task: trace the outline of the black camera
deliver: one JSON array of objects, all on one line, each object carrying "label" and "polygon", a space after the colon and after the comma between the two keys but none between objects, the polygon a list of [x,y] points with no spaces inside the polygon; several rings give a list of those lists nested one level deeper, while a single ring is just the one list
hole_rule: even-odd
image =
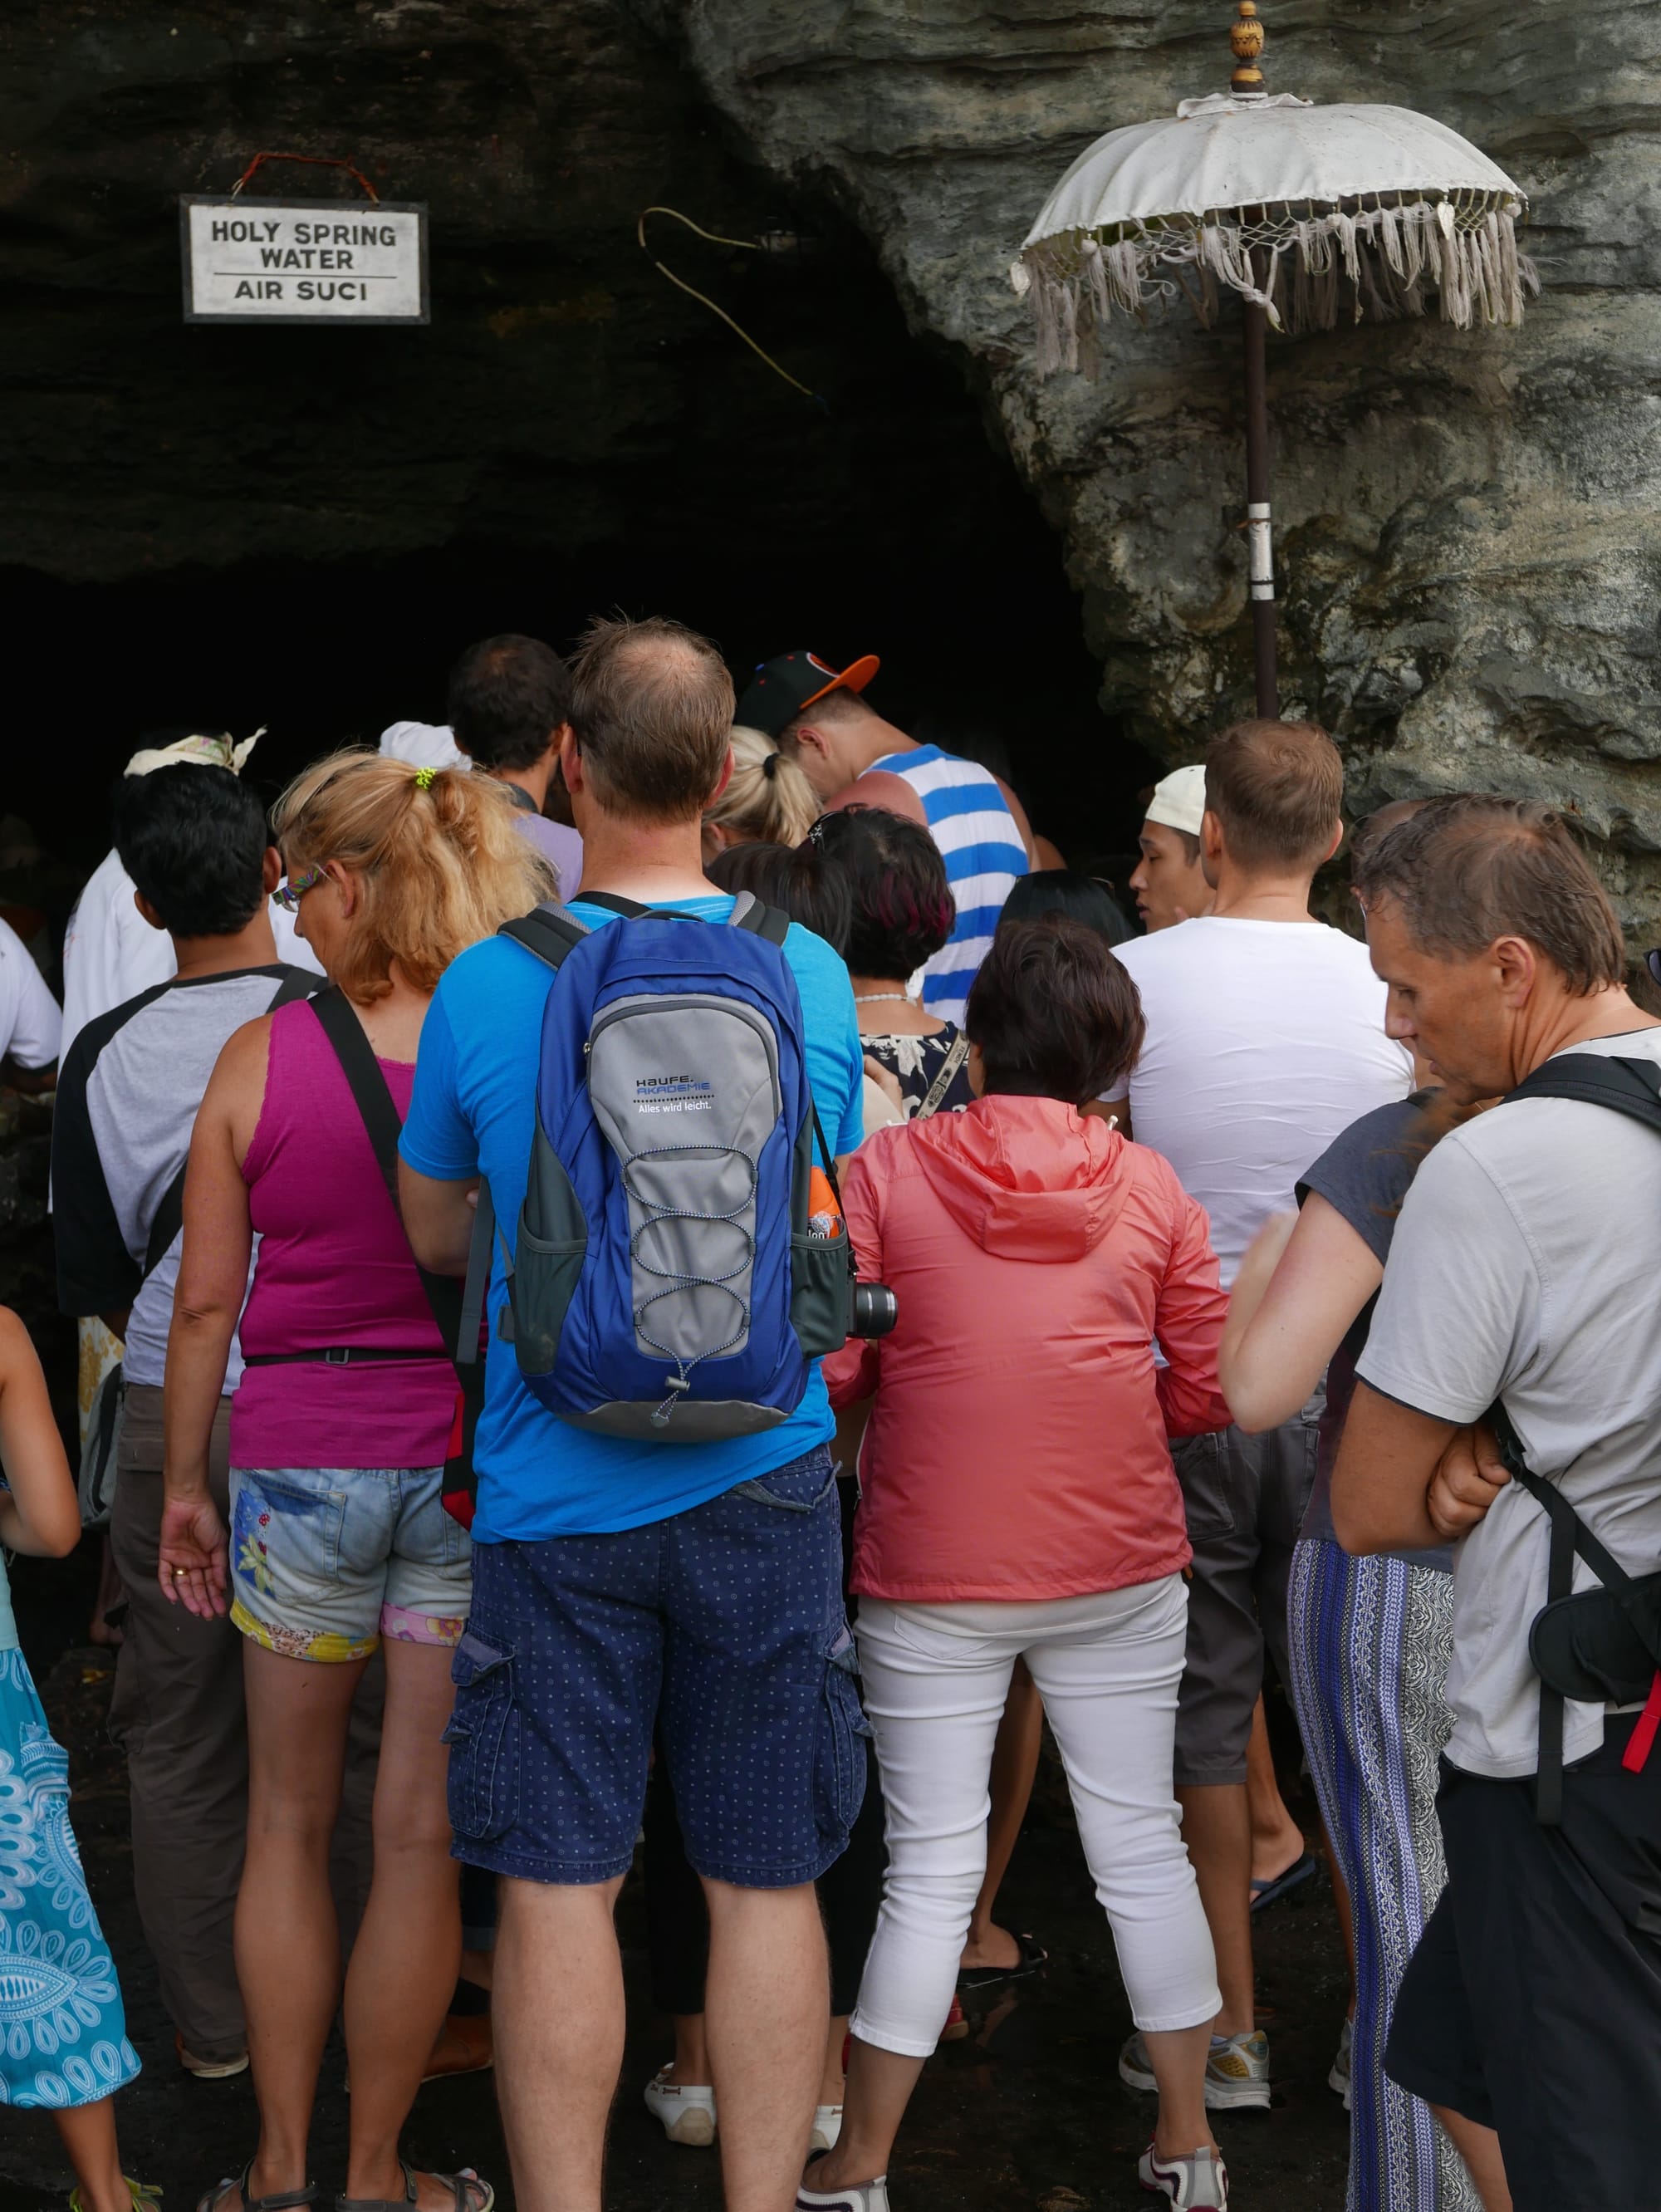
[{"label": "black camera", "polygon": [[886,1335],[896,1327],[898,1315],[897,1300],[893,1288],[882,1283],[855,1282],[852,1292],[852,1309],[850,1334],[860,1339],[874,1339]]}]

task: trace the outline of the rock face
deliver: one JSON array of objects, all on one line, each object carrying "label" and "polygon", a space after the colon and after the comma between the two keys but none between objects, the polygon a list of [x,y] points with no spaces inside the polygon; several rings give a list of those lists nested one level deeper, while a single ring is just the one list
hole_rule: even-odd
[{"label": "rock face", "polygon": [[[1520,332],[1458,332],[1434,322],[1374,326],[1270,344],[1285,701],[1324,720],[1345,746],[1358,805],[1412,792],[1486,787],[1547,796],[1579,810],[1630,926],[1652,933],[1661,905],[1661,662],[1656,634],[1661,545],[1661,174],[1655,164],[1661,16],[1635,0],[1583,15],[1470,9],[1457,0],[1335,7],[1266,7],[1269,86],[1321,100],[1381,100],[1435,114],[1491,155],[1529,193],[1533,219],[1525,239],[1543,284]],[[823,174],[870,234],[912,321],[954,343],[1065,547],[1109,707],[1154,750],[1191,758],[1222,715],[1250,707],[1237,311],[1208,335],[1182,313],[1144,331],[1118,325],[1099,382],[1034,377],[1031,335],[1003,274],[1029,222],[1070,161],[1098,134],[1226,84],[1228,8],[1218,0],[1124,0],[1110,12],[1037,0],[873,0],[813,9],[784,0],[655,0],[655,15],[762,158],[788,175]]]},{"label": "rock face", "polygon": [[[200,0],[21,0],[8,16],[0,277],[9,290],[0,558],[51,578],[116,580],[271,561],[328,563],[477,544],[568,564],[596,547],[630,547],[644,574],[728,574],[760,605],[799,548],[824,579],[886,561],[900,578],[1008,539],[1007,516],[988,517],[980,413],[1064,547],[1109,714],[1155,754],[1191,758],[1219,721],[1249,704],[1237,312],[1206,334],[1183,316],[1114,336],[1100,382],[1035,379],[1031,331],[1004,274],[1032,217],[1070,159],[1099,133],[1224,83],[1230,0],[1121,0],[1112,11],[1021,0],[293,0],[279,11]],[[1377,325],[1270,345],[1285,695],[1339,734],[1359,806],[1405,792],[1489,784],[1578,806],[1634,929],[1661,918],[1661,686],[1654,618],[1661,574],[1661,185],[1656,167],[1661,15],[1640,0],[1583,11],[1472,9],[1463,0],[1269,6],[1269,82],[1319,99],[1382,99],[1438,114],[1503,164],[1530,194],[1543,294],[1519,333]],[[433,204],[435,322],[426,334],[185,329],[179,324],[175,195],[227,186],[260,148],[362,154],[384,191]],[[658,277],[633,237],[638,210],[664,198],[742,237],[805,220],[834,246],[805,282],[662,229],[653,249],[748,320],[834,404],[827,418],[749,365],[722,325]]]}]

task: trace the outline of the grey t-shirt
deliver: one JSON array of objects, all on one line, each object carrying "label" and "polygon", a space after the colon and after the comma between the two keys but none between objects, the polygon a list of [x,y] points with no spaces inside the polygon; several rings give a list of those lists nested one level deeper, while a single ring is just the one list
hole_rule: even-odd
[{"label": "grey t-shirt", "polygon": [[[87,1024],[77,1036],[60,1075],[54,1119],[52,1176],[59,1304],[77,1316],[130,1308],[123,1368],[127,1382],[161,1386],[183,1236],[176,1236],[155,1271],[140,1284],[153,1223],[167,1192],[186,1158],[197,1109],[221,1048],[235,1030],[265,1012],[285,984],[300,992],[318,987],[318,977],[281,964],[161,984]],[[233,1339],[223,1389],[233,1390],[242,1374],[239,1350]]]},{"label": "grey t-shirt", "polygon": [[[1426,1092],[1377,1109],[1356,1120],[1324,1153],[1296,1186],[1300,1204],[1312,1191],[1325,1200],[1383,1264],[1387,1261],[1401,1206],[1424,1154],[1416,1140]],[[1366,1346],[1377,1300],[1376,1294],[1355,1317],[1329,1364],[1319,1431],[1316,1479],[1300,1534],[1304,1538],[1336,1541],[1331,1504],[1331,1475],[1355,1382],[1355,1364]],[[1411,1565],[1452,1571],[1452,1547],[1389,1554]]]},{"label": "grey t-shirt", "polygon": [[[1621,1564],[1635,1575],[1661,1566],[1661,1330],[1655,1323],[1654,1259],[1661,1237],[1661,1139],[1612,1110],[1580,1102],[1537,1099],[1501,1104],[1446,1136],[1423,1162],[1403,1206],[1359,1376],[1373,1388],[1436,1419],[1469,1424],[1502,1397],[1533,1471],[1551,1479]],[[1530,1775],[1537,1770],[1538,1683],[1527,1655],[1528,1628],[1546,1600],[1549,1528],[1544,1512],[1521,1487],[1510,1484],[1455,1552],[1452,1655],[1446,1692],[1455,1721],[1446,1755],[1462,1770],[1500,1779]],[[1566,1709],[1565,1759],[1584,1758],[1603,1742],[1604,1707],[1570,1703]],[[1661,1060],[1661,1027],[1577,1044],[1573,1051]],[[1576,1560],[1575,1588],[1595,1587],[1595,1578]]]}]

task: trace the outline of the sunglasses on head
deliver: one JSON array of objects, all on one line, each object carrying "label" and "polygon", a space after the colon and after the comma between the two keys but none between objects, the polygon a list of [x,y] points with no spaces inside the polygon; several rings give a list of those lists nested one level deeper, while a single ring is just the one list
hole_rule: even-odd
[{"label": "sunglasses on head", "polygon": [[274,896],[283,908],[291,913],[298,912],[300,898],[326,876],[326,864],[318,864],[284,881],[275,891]]}]

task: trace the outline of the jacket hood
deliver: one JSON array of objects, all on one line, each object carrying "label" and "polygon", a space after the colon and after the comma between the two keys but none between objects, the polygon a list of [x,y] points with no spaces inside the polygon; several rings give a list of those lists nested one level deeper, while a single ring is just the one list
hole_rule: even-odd
[{"label": "jacket hood", "polygon": [[978,1099],[964,1113],[937,1115],[911,1130],[920,1170],[957,1224],[987,1252],[1003,1258],[1042,1261],[1080,1260],[1098,1245],[1118,1218],[1131,1188],[1125,1139],[1103,1121],[1055,1100],[1003,1095]]}]

